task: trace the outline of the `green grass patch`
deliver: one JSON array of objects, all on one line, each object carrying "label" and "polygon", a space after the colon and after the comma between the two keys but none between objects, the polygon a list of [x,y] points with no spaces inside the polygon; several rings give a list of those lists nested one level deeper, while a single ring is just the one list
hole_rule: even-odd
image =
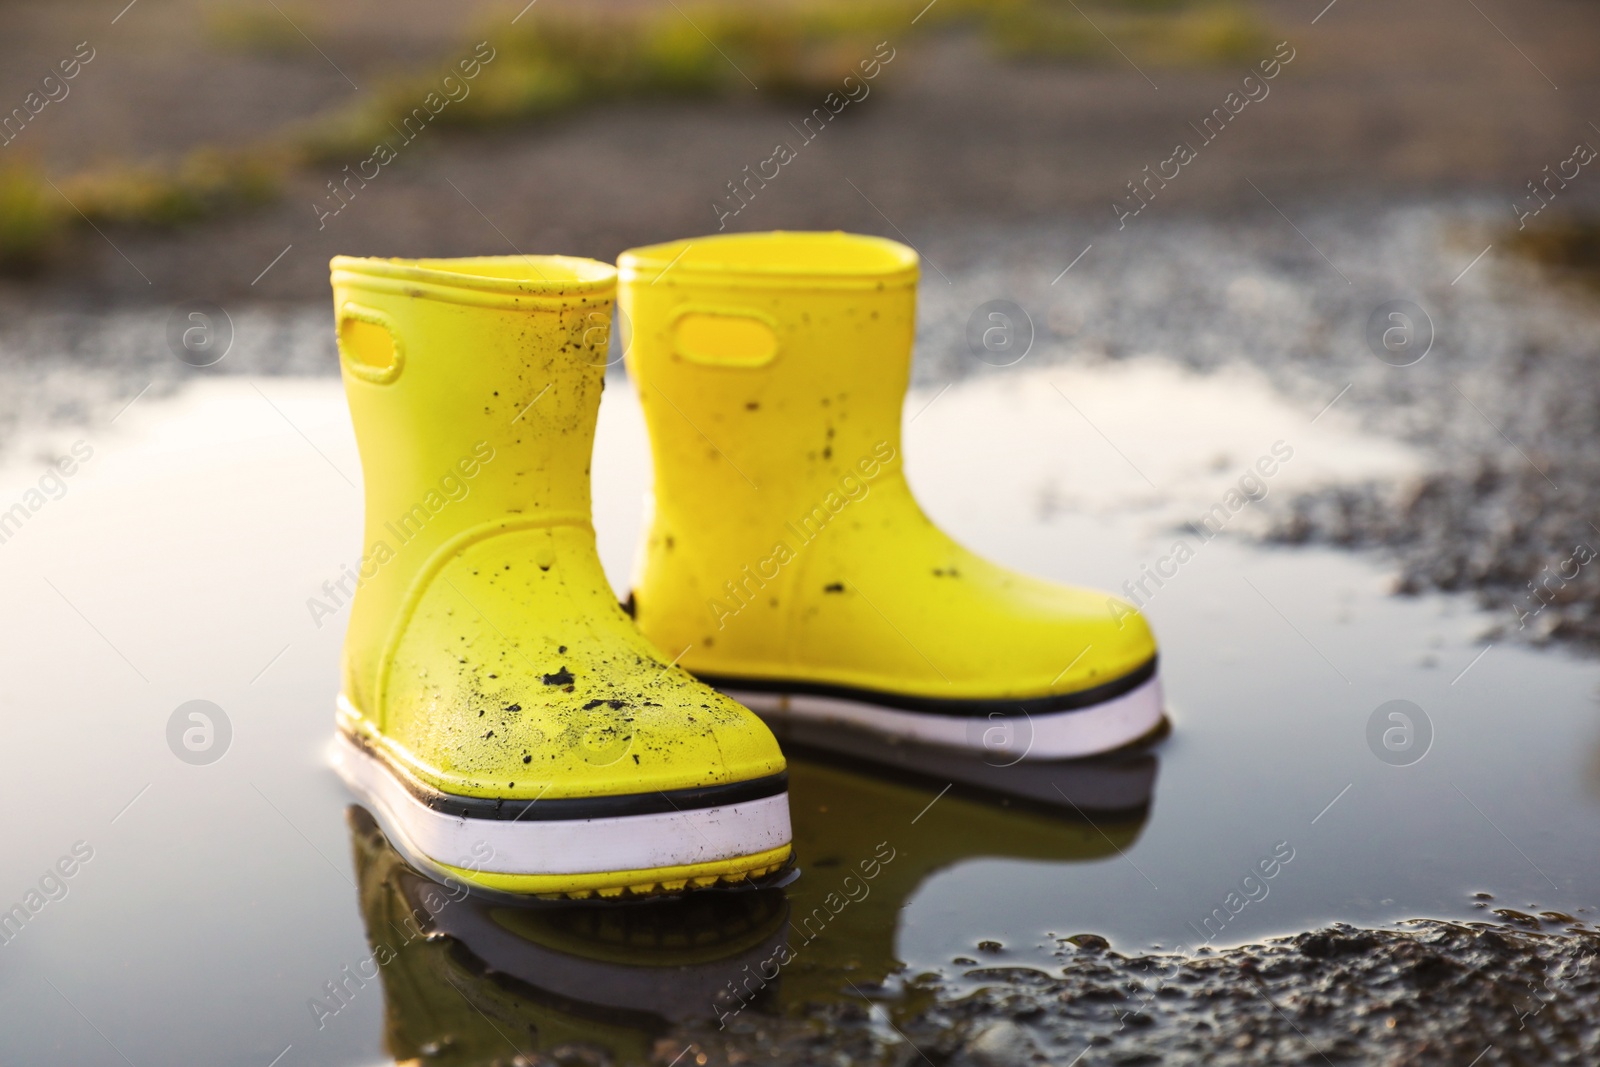
[{"label": "green grass patch", "polygon": [[204,17],[204,31],[210,42],[229,50],[249,54],[292,57],[317,54],[310,39],[324,32],[323,20],[316,9],[304,4],[279,4],[281,11],[270,5],[240,5],[208,9]]},{"label": "green grass patch", "polygon": [[1079,5],[1083,10],[1052,0],[1001,5],[985,20],[987,35],[1002,54],[1013,58],[1056,61],[1120,61],[1118,47],[1136,64],[1156,66],[1199,66],[1250,62],[1267,54],[1272,46],[1265,26],[1255,14],[1234,0],[1130,0]]},{"label": "green grass patch", "polygon": [[223,211],[270,202],[278,195],[283,179],[298,161],[297,154],[277,151],[270,145],[235,151],[201,148],[188,153],[175,167],[164,168],[149,166],[114,164],[77,175],[62,185],[62,191],[85,216],[97,222],[176,226]]},{"label": "green grass patch", "polygon": [[[533,12],[508,30],[503,13],[469,40],[489,40],[496,54],[469,83],[470,93],[439,111],[430,124],[486,129],[543,120],[602,103],[641,99],[706,98],[746,94],[759,85],[761,100],[794,97],[818,100],[835,90],[884,39],[897,46],[909,35],[965,28],[981,32],[1004,57],[1057,62],[1101,62],[1119,58],[1101,30],[1140,64],[1245,63],[1262,53],[1268,39],[1258,19],[1232,0],[1088,0],[1080,11],[1062,0],[939,0],[910,28],[902,1],[865,0],[814,7],[684,3],[670,9],[580,15]],[[290,175],[307,165],[358,160],[395,136],[404,120],[472,48],[469,43],[443,69],[373,83],[349,104],[242,149],[197,148],[173,164],[112,163],[58,182],[70,205],[34,169],[0,169],[0,269],[28,270],[45,261],[79,214],[98,223],[171,227],[273,201]],[[271,6],[226,7],[208,16],[207,33],[225,47],[268,54],[300,54],[311,46],[294,26]],[[314,9],[296,6],[292,14],[305,25],[319,25]]]},{"label": "green grass patch", "polygon": [[10,273],[31,271],[41,265],[58,246],[65,232],[67,220],[62,212],[71,210],[50,187],[42,173],[32,167],[12,165],[0,170],[0,269]]}]

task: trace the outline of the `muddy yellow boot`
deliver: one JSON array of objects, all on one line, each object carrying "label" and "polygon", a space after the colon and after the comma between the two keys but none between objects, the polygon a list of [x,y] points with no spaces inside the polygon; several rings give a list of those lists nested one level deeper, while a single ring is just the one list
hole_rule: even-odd
[{"label": "muddy yellow boot", "polygon": [[769,730],[753,714],[663,660],[617,605],[598,560],[590,518],[589,464],[603,377],[615,272],[609,265],[564,256],[403,261],[341,258],[332,261],[338,348],[365,479],[366,531],[344,650],[336,754],[340,772],[386,826],[394,843],[420,864],[478,886],[509,892],[584,897],[670,892],[765,875],[787,862],[790,837],[784,760]]},{"label": "muddy yellow boot", "polygon": [[1101,592],[1065,587],[1012,572],[975,556],[941,533],[919,509],[902,474],[900,427],[914,332],[916,253],[894,241],[836,233],[774,233],[712,236],[633,250],[621,256],[621,305],[634,329],[627,362],[642,402],[654,453],[653,509],[633,581],[636,620],[660,648],[689,648],[681,663],[763,713],[847,721],[896,736],[990,751],[999,759],[1073,757],[1117,748],[1156,728],[1163,715],[1154,638],[1136,609]]}]

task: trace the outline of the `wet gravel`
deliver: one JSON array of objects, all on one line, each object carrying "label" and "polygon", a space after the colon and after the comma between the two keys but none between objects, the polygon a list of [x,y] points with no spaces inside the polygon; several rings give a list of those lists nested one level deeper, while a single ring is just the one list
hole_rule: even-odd
[{"label": "wet gravel", "polygon": [[[261,305],[220,309],[196,302],[175,305],[99,308],[69,303],[29,302],[11,294],[0,295],[0,457],[15,451],[16,443],[53,430],[108,426],[131,404],[169,396],[199,377],[242,374],[308,376],[337,375],[338,367],[329,311],[325,305]],[[212,346],[190,354],[182,342],[186,330],[192,343]],[[217,361],[207,366],[194,366],[220,351]]]},{"label": "wet gravel", "polygon": [[[967,327],[993,299],[1012,301],[1028,314],[1025,366],[1106,361],[1154,355],[1203,371],[1241,362],[1257,367],[1315,418],[1354,418],[1368,431],[1416,443],[1430,456],[1429,471],[1410,484],[1333,485],[1296,499],[1264,501],[1272,541],[1380,549],[1394,561],[1396,592],[1473,591],[1498,619],[1487,636],[1600,644],[1600,569],[1586,560],[1600,551],[1600,452],[1600,300],[1593,287],[1565,279],[1512,252],[1502,203],[1464,200],[1393,205],[1360,202],[1297,212],[1293,225],[1274,211],[1163,217],[1158,202],[1120,231],[1104,220],[1067,219],[1052,227],[976,226],[913,236],[925,256],[915,381],[928,388],[971,375],[1006,373],[1012,358],[972,350]],[[0,448],[30,426],[110,420],[135,396],[158,397],[199,376],[238,374],[334,375],[338,368],[322,304],[244,305],[206,319],[228,351],[213,367],[188,366],[173,339],[192,323],[190,306],[106,309],[25,301],[12,294],[0,303]],[[1413,340],[1426,351],[1412,366],[1396,366],[1368,340],[1368,323],[1380,305],[1409,299],[1426,312]]]},{"label": "wet gravel", "polygon": [[1091,932],[1013,946],[977,939],[938,970],[914,974],[876,958],[861,939],[809,941],[784,890],[706,894],[636,905],[517,908],[455,892],[420,876],[391,848],[369,814],[353,806],[348,813],[366,935],[382,958],[387,1050],[403,1062],[528,1067],[828,1064],[837,1067],[1005,1067],[1164,1064],[1271,1065],[1285,1064],[1458,1065],[1462,1067],[1600,1063],[1600,929],[1568,913],[1505,908],[1485,891],[1471,895],[1482,921],[1410,920],[1372,929],[1338,924],[1243,945],[1130,952]]},{"label": "wet gravel", "polygon": [[[988,242],[973,234],[933,253],[949,283],[930,270],[924,284],[918,377],[926,384],[969,374],[1001,374],[965,344],[966,323],[986,300],[1009,299],[1029,312],[1035,337],[1028,362],[1089,362],[1156,354],[1202,371],[1244,361],[1304,404],[1307,420],[1353,418],[1367,432],[1411,441],[1425,453],[1429,470],[1406,484],[1336,485],[1293,499],[1263,501],[1273,541],[1378,548],[1395,562],[1397,592],[1472,591],[1498,618],[1487,636],[1600,644],[1600,535],[1600,452],[1600,302],[1594,288],[1506,250],[1510,232],[1497,203],[1333,207],[1289,221],[1275,215],[1178,220],[1145,230],[1103,233],[1068,275],[1057,276],[1090,242],[1082,233],[1034,232]],[[1383,306],[1400,299],[1421,307],[1409,353],[1396,355],[1369,339],[1369,323]]]},{"label": "wet gravel", "polygon": [[[953,1067],[1021,1067],[1032,1064],[1316,1064],[1320,1063],[1505,1065],[1593,1063],[1600,1059],[1600,933],[1564,915],[1530,916],[1504,910],[1499,922],[1463,924],[1419,920],[1392,930],[1335,925],[1266,942],[1194,955],[1121,955],[1094,934],[1063,941],[1059,971],[999,964],[965,971],[965,994],[948,982],[925,977],[894,1000],[867,993],[826,1005],[808,1005],[789,1017],[744,1018],[731,1030],[687,1032],[697,1063],[949,1064]],[[656,1060],[666,1065],[685,1048],[676,1036],[658,1041]]]}]

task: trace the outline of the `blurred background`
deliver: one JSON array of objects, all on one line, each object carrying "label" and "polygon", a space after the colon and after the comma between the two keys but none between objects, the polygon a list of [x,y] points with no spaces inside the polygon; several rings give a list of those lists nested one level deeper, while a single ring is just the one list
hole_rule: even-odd
[{"label": "blurred background", "polygon": [[[1550,551],[1591,530],[1573,510],[1600,489],[1587,448],[1597,402],[1587,318],[1600,276],[1599,183],[1583,160],[1600,140],[1595,49],[1600,22],[1589,0],[1418,0],[1382,6],[1335,0],[1037,0],[726,4],[537,0],[532,4],[143,0],[126,4],[4,3],[0,137],[0,428],[60,413],[113,412],[146,385],[156,397],[195,374],[158,342],[175,307],[203,300],[249,322],[208,375],[335,372],[324,316],[328,257],[558,252],[610,260],[625,247],[719,229],[842,228],[908,240],[927,257],[919,381],[989,370],[965,350],[965,318],[988,298],[1019,302],[1037,330],[1034,362],[1159,354],[1197,367],[1245,359],[1316,405],[1353,382],[1345,407],[1378,406],[1384,426],[1449,449],[1423,495],[1376,502],[1367,491],[1306,503],[1281,534],[1387,545],[1404,555],[1406,588],[1480,589],[1500,603],[1523,594]],[[1385,372],[1360,340],[1368,314],[1392,298],[1427,308],[1433,358],[1404,376]],[[1585,573],[1539,625],[1588,638],[1600,581]],[[1468,527],[1496,543],[1476,550],[1444,540]],[[1449,359],[1479,384],[1463,392],[1439,368]]]},{"label": "blurred background", "polygon": [[[627,246],[715,228],[727,185],[799,129],[799,122],[883,43],[893,58],[815,142],[729,228],[838,227],[894,233],[1075,218],[1099,228],[1129,179],[1158,161],[1284,40],[1295,58],[1264,101],[1162,195],[1165,219],[1262,208],[1248,178],[1294,215],[1320,204],[1356,200],[1372,207],[1479,196],[1508,207],[1594,131],[1594,8],[1582,0],[1546,0],[1507,6],[1424,0],[1382,6],[1273,0],[938,0],[934,3],[760,4],[539,0],[532,4],[140,0],[122,10],[76,2],[6,4],[0,100],[13,109],[84,41],[91,55],[63,98],[5,128],[0,256],[27,293],[147,302],[193,297],[267,301],[321,300],[329,254],[464,254],[512,243],[609,259]],[[399,124],[480,41],[495,58],[409,145]],[[363,201],[321,227],[314,206],[382,141],[397,144],[398,159],[350,197]],[[1556,209],[1568,214],[1594,195],[1578,180]],[[296,247],[264,277],[257,276],[290,241]]]}]

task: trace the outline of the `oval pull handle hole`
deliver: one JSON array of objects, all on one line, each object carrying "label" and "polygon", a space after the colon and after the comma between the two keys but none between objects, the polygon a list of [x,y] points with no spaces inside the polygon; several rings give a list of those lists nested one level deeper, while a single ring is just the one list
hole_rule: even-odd
[{"label": "oval pull handle hole", "polygon": [[399,374],[402,364],[401,346],[386,317],[377,312],[347,304],[341,315],[338,330],[338,347],[343,361],[353,374],[366,380],[381,384],[393,381]]},{"label": "oval pull handle hole", "polygon": [[777,355],[778,339],[773,327],[760,318],[745,314],[692,311],[678,318],[674,335],[678,352],[686,359],[707,365],[730,367],[757,367],[769,362]]}]

